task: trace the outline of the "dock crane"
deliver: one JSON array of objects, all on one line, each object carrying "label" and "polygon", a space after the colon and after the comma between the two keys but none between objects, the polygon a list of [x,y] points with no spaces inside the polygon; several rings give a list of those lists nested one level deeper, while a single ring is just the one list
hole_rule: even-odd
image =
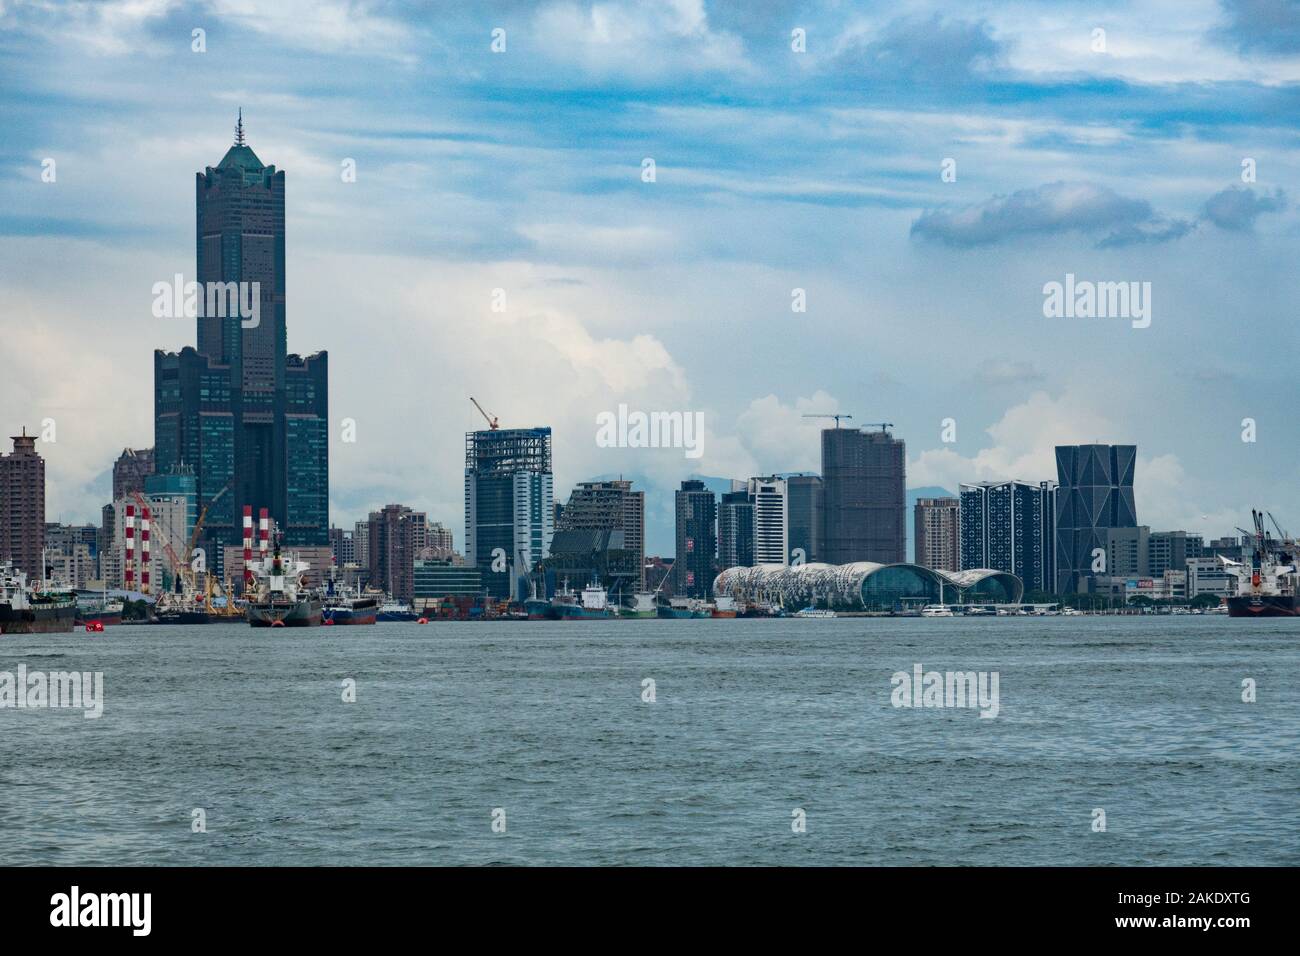
[{"label": "dock crane", "polygon": [[490,430],[497,430],[499,427],[498,418],[494,416],[490,416],[477,401],[474,397],[470,396],[471,401],[488,423]]},{"label": "dock crane", "polygon": [[840,420],[853,418],[852,414],[842,413],[844,414],[822,413],[815,413],[811,414],[805,414],[801,416],[804,418],[834,418],[836,430],[840,427]]}]

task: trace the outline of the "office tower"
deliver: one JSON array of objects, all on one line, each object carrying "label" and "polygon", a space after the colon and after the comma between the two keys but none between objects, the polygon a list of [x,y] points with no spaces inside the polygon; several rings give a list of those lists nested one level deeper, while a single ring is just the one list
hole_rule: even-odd
[{"label": "office tower", "polygon": [[958,571],[961,566],[959,523],[959,499],[948,497],[938,498],[919,498],[914,508],[914,563],[935,570]]},{"label": "office tower", "polygon": [[1148,541],[1148,559],[1149,573],[1155,577],[1162,576],[1166,570],[1181,571],[1186,569],[1189,560],[1202,557],[1204,552],[1204,541],[1202,536],[1184,531],[1151,532]]},{"label": "office tower", "polygon": [[823,536],[821,562],[843,564],[856,562],[901,563],[906,561],[905,492],[905,443],[886,430],[872,431],[838,427],[822,430]]},{"label": "office tower", "polygon": [[401,504],[387,504],[379,511],[370,513],[368,521],[368,540],[369,580],[372,587],[380,588],[400,602],[409,603],[413,597],[413,571],[415,556],[423,545],[425,535],[426,515]]},{"label": "office tower", "polygon": [[1084,579],[1091,576],[1095,549],[1106,547],[1106,530],[1116,528],[1132,528],[1137,526],[1133,489],[1136,452],[1135,445],[1091,445],[1057,446],[1056,454],[1059,488],[1056,505],[1056,554],[1058,594],[1089,590]]},{"label": "office tower", "polygon": [[45,572],[42,557],[45,529],[45,462],[35,448],[36,436],[27,436],[24,428],[20,436],[12,436],[13,449],[10,454],[0,454],[0,561],[11,560],[16,569],[26,572],[30,580],[39,582]]},{"label": "office tower", "polygon": [[961,569],[987,568],[1015,574],[1022,579],[1026,591],[1044,591],[1053,594],[1056,580],[1054,562],[1055,521],[1057,489],[1055,483],[1048,481],[1034,483],[1014,481],[961,484],[959,515]]},{"label": "office tower", "polygon": [[754,506],[746,486],[738,490],[723,493],[718,507],[718,564],[722,568],[754,566]]},{"label": "office tower", "polygon": [[712,584],[715,574],[717,504],[714,494],[706,488],[703,482],[696,480],[685,480],[675,495],[676,533],[676,554],[674,564],[675,593],[680,596],[702,598],[710,596]]},{"label": "office tower", "polygon": [[[328,358],[324,351],[304,358],[287,352],[286,318],[285,173],[264,165],[244,140],[241,121],[233,144],[218,165],[196,175],[196,232],[197,278],[201,289],[196,348],[185,347],[180,353],[155,352],[155,450],[157,471],[186,462],[195,469],[198,508],[210,505],[203,534],[209,554],[222,555],[221,543],[240,544],[242,506],[267,507],[287,546],[328,546]],[[258,319],[244,316],[219,291],[234,292],[252,303],[252,283],[258,283]]]},{"label": "office tower", "polygon": [[1149,528],[1145,526],[1122,528],[1109,528],[1101,530],[1105,559],[1105,570],[1095,574],[1128,578],[1147,577],[1152,575],[1149,563]]},{"label": "office tower", "polygon": [[465,496],[466,557],[471,564],[482,569],[482,579],[489,594],[498,599],[524,600],[528,595],[527,578],[534,565],[548,554],[554,532],[554,507],[551,428],[545,427],[514,429],[495,429],[466,433]]},{"label": "office tower", "polygon": [[644,588],[644,550],[645,508],[644,491],[632,490],[632,482],[627,479],[580,483],[572,492],[566,505],[559,510],[553,537],[545,566],[560,576],[567,576],[573,586],[595,578],[613,594],[617,593],[622,598]]},{"label": "office tower", "polygon": [[803,563],[821,562],[823,497],[822,478],[816,475],[793,475],[786,478],[788,503],[788,544],[792,562],[801,556]]},{"label": "office tower", "polygon": [[790,558],[788,529],[789,525],[789,507],[786,480],[776,477],[758,477],[749,479],[748,494],[753,504],[754,528],[754,564],[759,565],[788,565]]},{"label": "office tower", "polygon": [[143,493],[145,478],[155,473],[155,456],[153,448],[141,449],[125,448],[113,465],[112,493],[114,501],[128,497],[135,493]]}]

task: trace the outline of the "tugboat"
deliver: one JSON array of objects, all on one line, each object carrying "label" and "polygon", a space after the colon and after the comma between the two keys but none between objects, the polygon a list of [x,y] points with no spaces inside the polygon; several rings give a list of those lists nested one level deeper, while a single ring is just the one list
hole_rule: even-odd
[{"label": "tugboat", "polygon": [[302,627],[319,626],[322,621],[321,601],[318,595],[307,587],[303,575],[309,568],[308,563],[299,560],[292,552],[286,558],[282,556],[278,538],[270,558],[250,563],[255,585],[246,609],[247,620],[252,627]]},{"label": "tugboat", "polygon": [[76,619],[77,603],[74,594],[36,590],[27,584],[25,573],[15,569],[10,561],[6,561],[0,568],[0,634],[64,633],[72,631]]},{"label": "tugboat", "polygon": [[1297,572],[1295,560],[1295,542],[1284,535],[1280,540],[1272,538],[1263,527],[1264,512],[1252,510],[1255,529],[1253,534],[1244,532],[1255,541],[1249,565],[1218,556],[1226,572],[1237,579],[1237,594],[1227,598],[1228,616],[1233,617],[1297,616],[1300,612],[1296,595]]}]

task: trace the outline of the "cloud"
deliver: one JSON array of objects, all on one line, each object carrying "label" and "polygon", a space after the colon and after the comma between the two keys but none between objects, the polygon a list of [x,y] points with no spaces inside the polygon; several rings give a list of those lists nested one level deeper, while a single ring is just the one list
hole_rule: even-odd
[{"label": "cloud", "polygon": [[1226,21],[1223,31],[1228,44],[1243,52],[1260,53],[1266,55],[1286,55],[1300,52],[1300,5],[1293,0],[1222,0]]},{"label": "cloud", "polygon": [[1203,212],[1204,219],[1225,230],[1244,232],[1252,230],[1256,218],[1263,213],[1281,211],[1287,206],[1285,195],[1279,187],[1272,195],[1265,193],[1258,194],[1250,187],[1234,186],[1225,189],[1211,197],[1205,204]]},{"label": "cloud", "polygon": [[956,210],[934,210],[923,213],[911,226],[912,236],[964,248],[988,245],[1019,238],[1077,232],[1094,234],[1107,231],[1102,245],[1120,245],[1138,241],[1162,241],[1184,235],[1192,224],[1157,216],[1147,201],[1122,196],[1108,187],[1086,182],[1055,182],[1002,195]]},{"label": "cloud", "polygon": [[703,0],[661,0],[657,3],[639,3],[628,0],[609,0],[587,4],[563,2],[542,6],[534,17],[534,47],[550,59],[579,65],[591,74],[627,76],[645,80],[673,78],[702,72],[725,71],[749,72],[742,41],[734,35],[710,28]]},{"label": "cloud", "polygon": [[985,72],[1001,60],[1003,48],[985,22],[948,19],[937,13],[928,18],[910,17],[896,19],[877,32],[851,35],[845,40],[832,65],[837,73],[888,80],[922,80],[932,83],[958,82],[974,74]]},{"label": "cloud", "polygon": [[1000,359],[985,359],[978,364],[972,377],[972,384],[977,387],[994,387],[1008,385],[1022,385],[1043,381],[1044,375],[1031,362],[1023,360]]}]

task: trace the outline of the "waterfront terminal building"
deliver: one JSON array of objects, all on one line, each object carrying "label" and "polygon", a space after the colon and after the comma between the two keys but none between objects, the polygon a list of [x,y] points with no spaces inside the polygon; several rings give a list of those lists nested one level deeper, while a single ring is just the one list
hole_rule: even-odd
[{"label": "waterfront terminal building", "polygon": [[726,568],[714,581],[713,594],[730,596],[746,603],[765,603],[795,611],[808,606],[830,607],[836,610],[887,613],[914,610],[933,604],[998,604],[1019,603],[1023,597],[1024,583],[1014,574],[990,569],[973,569],[953,572],[932,569],[909,563],[856,562],[842,565],[811,563],[795,566],[766,565]]}]

